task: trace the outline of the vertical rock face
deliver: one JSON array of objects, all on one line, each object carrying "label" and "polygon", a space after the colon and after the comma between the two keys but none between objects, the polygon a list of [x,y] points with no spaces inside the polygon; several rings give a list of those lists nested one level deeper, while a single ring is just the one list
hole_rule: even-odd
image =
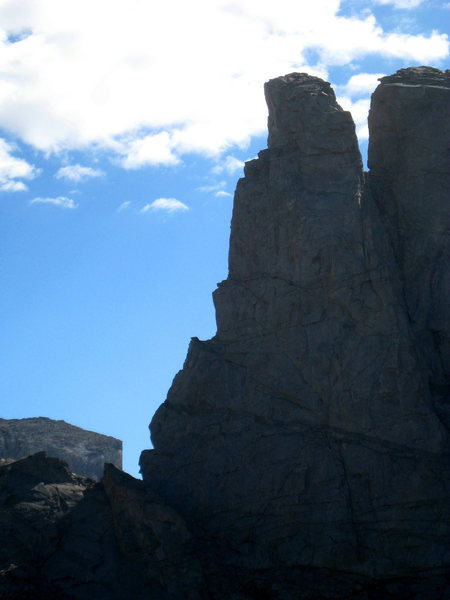
[{"label": "vertical rock face", "polygon": [[421,356],[421,364],[436,410],[450,430],[450,408],[448,401],[450,394],[450,273],[450,221],[448,204],[450,169],[449,152],[450,130],[450,79],[448,71],[444,73],[436,69],[423,67],[400,70],[396,75],[383,78],[374,95],[369,120],[370,135],[369,160],[371,186],[395,255],[409,322],[417,342],[416,347]]},{"label": "vertical rock face", "polygon": [[166,400],[151,422],[154,450],[142,453],[141,466],[145,482],[181,514],[213,549],[211,555],[239,589],[254,589],[244,598],[258,598],[260,584],[269,598],[343,598],[363,587],[397,585],[392,597],[432,598],[449,583],[445,576],[450,558],[448,413],[450,404],[448,370],[449,271],[448,248],[448,74],[429,68],[407,69],[383,80],[374,95],[371,112],[370,175],[364,175],[351,116],[340,108],[328,83],[304,74],[293,74],[267,82],[265,90],[269,111],[269,147],[246,165],[244,178],[237,183],[231,233],[228,277],[214,293],[218,334],[210,341],[193,340],[183,369],[176,377]]},{"label": "vertical rock face", "polygon": [[[292,74],[267,82],[265,91],[269,109],[269,147],[248,163],[236,191],[230,243],[229,276],[216,290],[217,335],[209,341],[192,340],[187,359],[150,426],[155,449],[142,452],[142,482],[108,465],[100,483],[72,474],[66,464],[42,452],[18,461],[0,463],[0,600],[123,600],[406,600],[446,600],[450,598],[449,365],[449,284],[448,209],[449,73],[423,67],[404,70],[382,80],[374,95],[370,116],[369,174],[363,173],[351,116],[340,108],[328,83],[304,74]],[[29,418],[25,436],[13,433],[18,422],[0,420],[2,457],[32,452],[33,438],[40,437],[54,448],[77,448],[82,459],[93,447],[63,422],[57,436],[43,435],[55,422]]]},{"label": "vertical rock face", "polygon": [[54,420],[42,417],[23,419],[0,419],[0,459],[11,459],[16,460],[44,450],[49,456],[59,458],[66,461],[73,472],[83,476],[99,480],[103,476],[104,463],[113,463],[117,468],[122,469],[122,442],[112,437],[85,430],[67,423],[61,420]]}]

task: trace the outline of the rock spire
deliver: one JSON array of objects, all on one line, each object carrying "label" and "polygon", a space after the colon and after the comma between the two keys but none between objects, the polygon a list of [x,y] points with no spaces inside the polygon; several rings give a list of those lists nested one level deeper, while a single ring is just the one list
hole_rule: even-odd
[{"label": "rock spire", "polygon": [[231,229],[228,278],[214,292],[218,333],[209,341],[192,340],[185,363],[150,425],[154,449],[141,453],[142,482],[108,465],[99,484],[72,474],[64,463],[41,453],[0,467],[0,600],[88,600],[150,600],[445,600],[450,597],[450,499],[449,254],[449,72],[417,66],[383,78],[373,96],[370,117],[369,173],[364,174],[351,115],[340,107],[328,82],[298,72],[267,82],[265,90],[269,111],[269,146],[245,166],[245,175],[237,184]]},{"label": "rock spire", "polygon": [[155,450],[142,453],[143,478],[207,538],[214,541],[222,565],[245,578],[257,572],[266,587],[285,591],[267,597],[290,598],[312,572],[322,583],[308,598],[340,587],[344,572],[349,590],[363,582],[369,586],[419,573],[426,579],[440,576],[450,549],[447,460],[449,449],[449,299],[448,192],[449,74],[429,68],[413,68],[383,79],[373,96],[370,120],[369,174],[363,173],[352,117],[338,105],[330,85],[315,77],[294,73],[268,82],[264,88],[269,109],[268,149],[245,165],[245,177],[237,183],[231,230],[228,277],[214,293],[218,334],[210,341],[192,340],[185,364],[150,426]]}]

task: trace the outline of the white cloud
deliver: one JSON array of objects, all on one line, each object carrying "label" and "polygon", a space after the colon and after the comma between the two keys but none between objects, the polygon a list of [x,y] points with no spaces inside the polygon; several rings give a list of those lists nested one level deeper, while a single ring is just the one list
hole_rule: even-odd
[{"label": "white cloud", "polygon": [[337,100],[344,110],[350,111],[354,120],[358,139],[361,141],[368,139],[368,134],[367,119],[370,106],[370,98],[363,98],[353,101],[349,96],[338,96]]},{"label": "white cloud", "polygon": [[225,172],[231,175],[235,174],[238,171],[242,170],[244,166],[244,162],[231,155],[227,155],[221,163],[215,166],[212,170],[214,173],[219,174]]},{"label": "white cloud", "polygon": [[411,9],[416,8],[423,3],[424,0],[374,0],[374,4],[387,5],[391,4],[394,8],[401,9]]},{"label": "white cloud", "polygon": [[94,169],[90,167],[86,167],[78,164],[73,164],[75,165],[70,165],[60,168],[54,176],[58,179],[65,179],[69,181],[78,182],[88,179],[102,176],[103,172],[100,170]]},{"label": "white cloud", "polygon": [[176,212],[181,212],[189,210],[188,206],[180,201],[176,199],[172,198],[159,198],[150,203],[144,206],[139,212],[144,213],[150,211],[162,211],[171,213]]},{"label": "white cloud", "polygon": [[166,132],[160,132],[160,133],[139,138],[131,139],[120,144],[121,164],[125,169],[135,169],[147,165],[173,165],[178,163],[179,159],[173,152],[173,144],[171,140],[171,136]]},{"label": "white cloud", "polygon": [[0,191],[5,191],[12,192],[23,191],[27,189],[26,183],[20,181],[16,179],[33,179],[39,172],[36,168],[24,160],[11,155],[14,150],[13,146],[0,137]]},{"label": "white cloud", "polygon": [[220,190],[227,186],[225,181],[220,181],[209,185],[199,186],[201,187],[196,188],[197,191],[206,192],[206,193],[213,192]]},{"label": "white cloud", "polygon": [[[208,193],[214,193],[214,197],[229,197],[233,195],[223,189],[226,187],[226,181],[222,180],[214,183],[196,188],[197,191]],[[222,165],[218,165],[212,169],[214,173],[223,172],[226,168],[227,161],[225,160]]]},{"label": "white cloud", "polygon": [[[371,94],[379,83],[379,79],[385,75],[381,73],[372,74],[366,73],[361,73],[351,77],[345,85],[335,86],[337,94],[337,100],[343,109],[351,112],[355,125],[357,137],[361,143],[369,138],[367,119],[370,106],[370,97],[366,94]],[[355,101],[354,97],[358,98]]]},{"label": "white cloud", "polygon": [[37,197],[31,200],[29,204],[48,204],[56,206],[67,209],[73,209],[78,206],[73,199],[62,196],[51,198],[45,198]]},{"label": "white cloud", "polygon": [[369,139],[369,130],[367,122],[356,128],[356,134],[358,138],[359,142],[363,142]]},{"label": "white cloud", "polygon": [[119,212],[121,212],[127,209],[132,203],[132,201],[123,201],[119,206],[117,210]]},{"label": "white cloud", "polygon": [[10,192],[25,191],[28,189],[27,185],[20,181],[9,180],[4,182],[0,183],[0,190]]},{"label": "white cloud", "polygon": [[344,95],[353,96],[371,94],[378,85],[380,78],[386,75],[383,73],[376,73],[372,74],[368,73],[360,73],[351,77],[350,78],[345,86],[335,86],[336,92]]},{"label": "white cloud", "polygon": [[[158,3],[144,0],[40,0],[1,0],[0,21],[4,30],[0,43],[0,127],[46,153],[89,147],[112,151],[125,169],[134,169],[147,165],[176,165],[185,153],[195,152],[216,158],[234,146],[245,148],[252,136],[265,133],[267,116],[261,85],[268,79],[297,69],[328,78],[329,67],[349,64],[368,55],[422,64],[436,63],[449,55],[448,37],[437,32],[419,35],[383,30],[373,15],[343,17],[340,0],[317,0],[307,5],[297,0],[241,0],[231,3],[227,0],[166,0]],[[419,0],[391,0],[411,6]],[[17,35],[15,44],[7,39],[10,33]]]}]

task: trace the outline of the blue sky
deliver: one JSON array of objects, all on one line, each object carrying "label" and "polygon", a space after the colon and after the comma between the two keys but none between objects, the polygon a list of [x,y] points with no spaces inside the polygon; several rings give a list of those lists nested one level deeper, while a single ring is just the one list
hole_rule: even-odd
[{"label": "blue sky", "polygon": [[352,110],[364,155],[367,141],[366,119],[370,95],[379,77],[407,66],[425,64],[448,69],[450,3],[433,0],[317,0],[313,3],[296,0],[222,0],[166,0],[164,4],[141,0],[0,0],[0,259],[2,334],[0,339],[2,418],[46,416],[123,439],[125,470],[137,476],[140,450],[150,447],[148,423],[165,396],[175,373],[182,367],[190,337],[209,338],[216,332],[211,292],[227,274],[227,253],[233,190],[245,162],[266,146],[266,109],[262,88],[265,80],[300,69],[331,81],[343,107]]}]

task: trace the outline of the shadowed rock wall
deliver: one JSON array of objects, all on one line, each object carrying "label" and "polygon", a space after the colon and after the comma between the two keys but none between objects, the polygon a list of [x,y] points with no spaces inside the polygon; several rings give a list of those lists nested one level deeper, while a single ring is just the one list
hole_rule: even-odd
[{"label": "shadowed rock wall", "polygon": [[449,173],[450,113],[450,84],[449,73],[429,68],[412,68],[402,70],[392,76],[382,78],[381,83],[374,94],[369,119],[370,140],[369,151],[370,185],[395,256],[408,320],[415,339],[415,349],[420,355],[420,365],[423,370],[422,378],[429,384],[424,392],[431,395],[434,408],[444,424],[450,431],[450,277],[449,273],[450,257]]},{"label": "shadowed rock wall", "polygon": [[72,474],[64,463],[41,453],[15,462],[0,464],[0,600],[123,600],[446,600],[450,597],[449,364],[449,228],[448,209],[449,73],[421,66],[384,78],[374,94],[370,115],[369,173],[363,173],[351,115],[340,108],[329,84],[304,74],[291,74],[268,82],[265,89],[269,110],[269,147],[245,165],[245,177],[237,183],[231,231],[228,278],[214,292],[218,333],[209,341],[192,340],[187,359],[150,426],[155,449],[141,453],[142,482],[108,465],[99,484]]},{"label": "shadowed rock wall", "polygon": [[[429,581],[429,598],[438,592],[431,580],[447,572],[450,546],[448,455],[448,330],[449,307],[448,208],[449,75],[432,68],[415,68],[384,78],[374,95],[370,116],[370,175],[364,175],[351,116],[340,108],[328,83],[303,74],[293,74],[270,81],[265,88],[269,112],[269,148],[245,166],[245,176],[237,184],[231,230],[228,277],[214,293],[218,330],[212,341],[192,341],[185,364],[150,426],[155,450],[144,452],[141,461],[144,479],[222,551],[222,563],[241,573],[259,572],[266,589],[283,590],[288,570],[295,589],[303,589],[305,570],[314,569],[322,583],[295,597],[328,597],[345,573],[351,590],[358,576],[373,582],[420,573]],[[287,590],[269,593],[268,598],[291,598]]]},{"label": "shadowed rock wall", "polygon": [[123,600],[128,597],[137,600],[199,599],[202,591],[202,577],[193,539],[182,519],[142,482],[108,464],[101,482],[97,483],[69,471],[67,463],[40,452],[23,459],[0,465],[0,600]]}]

